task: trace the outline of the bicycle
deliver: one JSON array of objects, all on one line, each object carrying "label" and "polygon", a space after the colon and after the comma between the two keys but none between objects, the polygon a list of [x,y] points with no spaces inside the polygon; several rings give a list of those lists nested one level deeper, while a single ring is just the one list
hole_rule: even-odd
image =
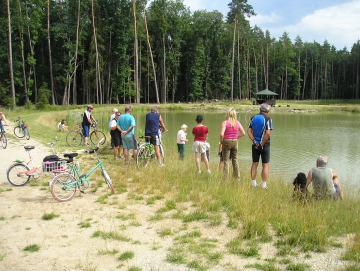
[{"label": "bicycle", "polygon": [[[85,136],[84,135],[84,131],[82,125],[82,123],[77,123],[78,127],[77,129],[73,130],[72,130],[67,134],[66,139],[67,144],[71,147],[79,146],[83,141]],[[105,134],[101,131],[96,129],[97,122],[96,121],[91,125],[92,131],[90,134],[90,141],[95,145],[102,139],[104,139],[101,144],[102,145],[106,142],[106,138]]]},{"label": "bicycle", "polygon": [[[46,158],[50,156],[45,157],[43,162],[38,166],[34,167],[30,151],[36,147],[33,146],[24,146],[25,151],[27,151],[29,156],[29,161],[26,163],[24,163],[24,159],[20,158],[16,159],[15,163],[8,168],[6,173],[9,183],[15,186],[24,186],[30,179],[32,176],[35,180],[39,178],[43,172],[51,172],[55,177],[58,173],[62,173],[66,171],[67,164],[67,160],[58,160],[58,158],[52,162],[51,159]],[[32,164],[30,169],[29,164]]]},{"label": "bicycle", "polygon": [[95,153],[97,159],[97,163],[89,172],[84,175],[80,175],[79,169],[78,167],[74,167],[75,172],[80,176],[76,179],[71,173],[67,172],[68,173],[63,173],[54,177],[50,184],[50,189],[51,193],[55,200],[61,202],[65,202],[71,200],[74,196],[78,188],[81,193],[85,193],[85,190],[90,186],[90,182],[88,178],[99,166],[102,172],[103,177],[110,190],[113,195],[115,192],[112,182],[99,157],[97,152],[100,146],[105,141],[102,138],[98,143],[96,148],[88,153]]},{"label": "bicycle", "polygon": [[7,139],[6,135],[5,130],[1,130],[1,138],[0,136],[1,140],[3,149],[6,149],[7,145]]},{"label": "bicycle", "polygon": [[[145,168],[152,159],[156,159],[155,151],[155,147],[149,142],[139,142],[138,144],[137,163],[139,165],[143,165]],[[161,140],[160,138],[160,143],[159,147],[160,149],[160,153],[163,163],[164,161],[164,151]],[[150,136],[141,136],[138,138],[143,139],[150,139]]]},{"label": "bicycle", "polygon": [[23,138],[25,135],[25,137],[28,141],[30,139],[30,135],[29,132],[28,127],[23,120],[22,121],[20,117],[18,117],[18,119],[13,122],[18,122],[18,123],[14,128],[14,132],[15,136],[19,138]]}]

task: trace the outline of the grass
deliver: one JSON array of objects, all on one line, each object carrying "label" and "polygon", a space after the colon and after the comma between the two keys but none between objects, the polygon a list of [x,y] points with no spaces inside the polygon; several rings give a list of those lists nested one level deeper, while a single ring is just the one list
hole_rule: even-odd
[{"label": "grass", "polygon": [[46,213],[42,216],[42,220],[51,220],[55,218],[59,217],[59,215],[52,213]]},{"label": "grass", "polygon": [[135,253],[131,251],[127,251],[125,252],[124,252],[120,255],[118,259],[121,261],[124,261],[129,260],[134,258],[135,254]]},{"label": "grass", "polygon": [[40,246],[36,244],[31,244],[27,246],[23,249],[23,251],[30,252],[36,252],[40,250]]},{"label": "grass", "polygon": [[[357,263],[360,262],[360,226],[359,220],[360,208],[357,198],[348,197],[343,201],[319,201],[304,205],[295,204],[291,200],[292,187],[280,176],[270,175],[271,190],[266,191],[259,189],[249,189],[248,182],[250,176],[247,167],[241,166],[241,182],[221,182],[221,173],[215,168],[211,176],[203,175],[199,176],[189,172],[189,168],[194,168],[193,158],[183,160],[182,166],[174,165],[170,162],[166,162],[166,168],[158,168],[153,162],[144,170],[133,166],[123,167],[108,161],[112,151],[107,148],[100,149],[99,155],[111,176],[117,193],[127,193],[121,200],[115,201],[112,195],[111,202],[100,172],[91,176],[91,184],[94,185],[93,191],[98,195],[97,202],[104,205],[117,205],[120,214],[113,214],[115,218],[124,221],[131,220],[124,226],[124,231],[131,227],[142,226],[135,220],[141,216],[151,224],[160,224],[171,219],[171,226],[156,227],[155,231],[160,238],[172,239],[175,244],[166,251],[166,261],[176,264],[184,264],[189,268],[196,270],[208,270],[208,263],[214,267],[227,253],[255,259],[259,258],[260,248],[263,243],[274,242],[277,251],[275,256],[284,259],[276,264],[271,262],[254,264],[251,266],[260,270],[279,270],[276,266],[281,265],[281,270],[309,270],[305,264],[295,264],[284,260],[300,253],[310,256],[312,252],[324,252],[331,248],[342,248],[346,251],[342,259],[348,261],[347,270],[359,270]],[[26,121],[36,123],[32,130],[34,137],[44,142],[59,133],[43,127],[54,126],[52,114],[57,118],[65,113],[57,111],[52,113],[32,113],[26,114]],[[322,107],[315,103],[309,102],[288,101],[291,108],[326,110],[348,110],[352,107],[360,108],[358,105],[337,105],[334,100],[331,107]],[[238,233],[230,238],[224,248],[214,240],[206,239],[206,230],[213,227],[222,227],[223,232],[232,231]],[[133,242],[130,238],[117,232],[120,228],[114,228],[110,231],[95,231],[91,237],[122,242]],[[141,205],[146,207],[148,212],[140,215],[127,212],[126,206]],[[349,234],[356,236],[348,246],[344,246],[336,239]],[[166,161],[175,161],[177,157],[176,152],[168,151]],[[89,170],[93,164],[81,162],[82,170]],[[59,151],[66,149],[66,143],[59,141],[57,147]],[[118,254],[113,250],[100,250],[98,254]],[[78,225],[86,228],[91,222],[81,220]],[[289,110],[284,102],[279,102],[281,110]],[[154,243],[153,249],[163,248],[161,243]],[[143,111],[145,107],[134,106],[134,110]],[[65,112],[69,118],[73,118],[72,110]],[[52,213],[45,216],[52,219],[58,216]],[[104,115],[110,107],[101,109]],[[41,130],[50,131],[45,135],[41,134]],[[78,159],[89,159],[86,154]],[[180,110],[177,106],[168,110]],[[221,104],[216,104],[221,111]],[[6,219],[0,216],[0,221]]]}]

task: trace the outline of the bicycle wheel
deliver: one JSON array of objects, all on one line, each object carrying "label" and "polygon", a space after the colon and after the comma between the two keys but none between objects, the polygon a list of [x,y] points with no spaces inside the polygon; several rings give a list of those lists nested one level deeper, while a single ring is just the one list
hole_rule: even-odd
[{"label": "bicycle wheel", "polygon": [[31,176],[30,176],[23,172],[29,171],[30,169],[27,165],[23,164],[12,164],[7,171],[7,178],[10,184],[14,185],[15,186],[22,186],[26,184],[30,179]]},{"label": "bicycle wheel", "polygon": [[49,185],[50,185],[50,189],[51,193],[54,198],[55,199],[60,202],[65,202],[71,200],[74,196],[76,192],[76,184],[73,182],[76,182],[76,178],[71,175],[68,173],[62,173],[53,178]]},{"label": "bicycle wheel", "polygon": [[112,182],[109,175],[108,174],[104,168],[102,171],[103,178],[104,176],[105,182],[106,182],[108,186],[111,191],[112,194],[116,193],[115,192]]},{"label": "bicycle wheel", "polygon": [[15,136],[19,138],[23,138],[25,135],[22,128],[18,125],[19,126],[14,127],[14,132]]},{"label": "bicycle wheel", "polygon": [[26,139],[29,140],[30,138],[29,130],[26,128],[25,127],[23,131]]},{"label": "bicycle wheel", "polygon": [[95,145],[97,145],[100,140],[104,138],[104,139],[101,143],[100,145],[103,145],[104,144],[106,140],[106,136],[105,135],[102,131],[96,130],[95,130],[91,132],[90,137],[91,142]]},{"label": "bicycle wheel", "polygon": [[3,149],[6,149],[7,145],[7,138],[5,133],[2,133],[1,136],[2,145]]},{"label": "bicycle wheel", "polygon": [[83,139],[83,137],[82,133],[78,130],[72,130],[67,134],[66,139],[67,144],[72,147],[78,146],[82,143]]},{"label": "bicycle wheel", "polygon": [[145,168],[148,164],[151,158],[151,156],[149,148],[149,144],[145,143],[144,143],[139,146],[137,156],[137,162],[139,166],[144,166]]}]

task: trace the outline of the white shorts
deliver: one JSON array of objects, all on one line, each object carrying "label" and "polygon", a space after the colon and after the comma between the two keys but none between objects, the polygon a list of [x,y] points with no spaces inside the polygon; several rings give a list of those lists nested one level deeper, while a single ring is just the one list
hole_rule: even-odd
[{"label": "white shorts", "polygon": [[199,152],[200,153],[205,153],[207,149],[206,143],[204,142],[194,141],[192,147],[192,151],[196,152],[195,153]]}]

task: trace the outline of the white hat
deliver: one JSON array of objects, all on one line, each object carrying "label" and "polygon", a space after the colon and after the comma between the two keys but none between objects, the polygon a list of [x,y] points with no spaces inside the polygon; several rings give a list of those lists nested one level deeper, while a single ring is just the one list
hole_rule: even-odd
[{"label": "white hat", "polygon": [[181,127],[181,129],[189,127],[185,124],[184,123]]}]

